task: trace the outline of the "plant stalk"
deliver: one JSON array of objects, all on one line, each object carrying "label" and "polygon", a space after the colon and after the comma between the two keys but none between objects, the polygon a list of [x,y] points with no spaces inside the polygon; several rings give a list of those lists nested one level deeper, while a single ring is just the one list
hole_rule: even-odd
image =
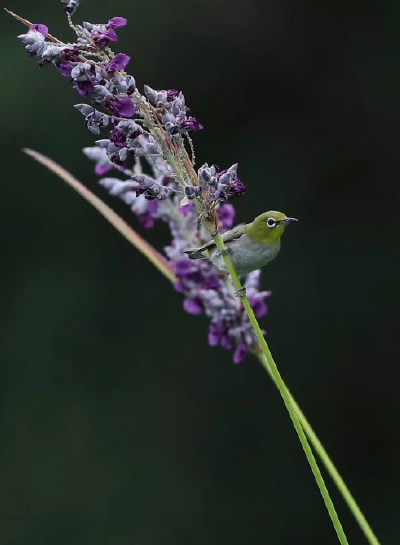
[{"label": "plant stalk", "polygon": [[[348,541],[325,483],[308,441],[301,424],[291,397],[289,392],[279,372],[257,320],[247,297],[243,296],[241,300],[270,369],[271,374],[276,385],[282,397],[298,436],[327,509],[338,538],[341,545],[348,545]],[[229,253],[225,253],[223,257],[228,271],[231,276],[234,285],[237,290],[242,290],[242,285],[231,260]],[[217,248],[220,252],[224,252],[226,249],[221,233],[217,232],[213,237]]]},{"label": "plant stalk", "polygon": [[[370,545],[380,545],[380,543],[346,484],[336,468],[332,460],[325,449],[306,417],[288,389],[287,389],[293,406],[296,412],[301,425],[316,453],[325,467],[325,468],[332,479],[347,505],[360,527]],[[265,354],[257,353],[256,356],[271,378],[276,385],[272,372]]]}]

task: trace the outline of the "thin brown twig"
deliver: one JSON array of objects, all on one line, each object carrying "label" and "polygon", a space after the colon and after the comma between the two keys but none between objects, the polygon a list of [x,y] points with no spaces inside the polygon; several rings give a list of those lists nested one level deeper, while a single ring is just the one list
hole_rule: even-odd
[{"label": "thin brown twig", "polygon": [[[29,20],[23,18],[12,11],[6,8],[3,9],[11,16],[19,22],[28,27],[32,26],[33,22],[32,24]],[[48,34],[46,38],[48,40],[54,43],[56,43],[60,44],[64,42],[62,42],[50,34]]]}]

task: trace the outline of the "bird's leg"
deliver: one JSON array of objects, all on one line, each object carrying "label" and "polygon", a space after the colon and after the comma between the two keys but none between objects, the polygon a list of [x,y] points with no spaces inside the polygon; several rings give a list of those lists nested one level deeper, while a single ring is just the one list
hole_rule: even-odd
[{"label": "bird's leg", "polygon": [[234,294],[235,297],[239,297],[242,298],[246,296],[246,289],[247,288],[243,287],[240,289],[235,291]]},{"label": "bird's leg", "polygon": [[215,255],[218,257],[221,257],[230,253],[231,249],[227,247],[226,246],[223,250],[219,250]]}]

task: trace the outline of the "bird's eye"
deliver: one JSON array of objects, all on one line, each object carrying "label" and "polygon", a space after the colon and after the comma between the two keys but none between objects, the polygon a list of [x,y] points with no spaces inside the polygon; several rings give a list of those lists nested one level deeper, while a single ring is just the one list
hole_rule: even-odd
[{"label": "bird's eye", "polygon": [[276,226],[276,220],[275,220],[272,218],[268,218],[267,222],[266,222],[268,227],[272,228]]}]

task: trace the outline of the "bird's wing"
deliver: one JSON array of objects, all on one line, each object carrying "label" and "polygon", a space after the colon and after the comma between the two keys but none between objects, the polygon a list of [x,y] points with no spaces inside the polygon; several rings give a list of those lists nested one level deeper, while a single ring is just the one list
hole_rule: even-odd
[{"label": "bird's wing", "polygon": [[[206,250],[210,250],[215,248],[215,243],[213,239],[205,244],[198,248],[191,248],[184,251],[184,253],[188,254],[190,258],[199,259],[207,257],[201,254]],[[228,243],[238,239],[245,233],[245,225],[239,225],[234,228],[224,233],[222,236],[224,243]]]},{"label": "bird's wing", "polygon": [[234,228],[224,233],[222,236],[224,243],[227,243],[238,239],[245,234],[245,225],[239,225]]}]

